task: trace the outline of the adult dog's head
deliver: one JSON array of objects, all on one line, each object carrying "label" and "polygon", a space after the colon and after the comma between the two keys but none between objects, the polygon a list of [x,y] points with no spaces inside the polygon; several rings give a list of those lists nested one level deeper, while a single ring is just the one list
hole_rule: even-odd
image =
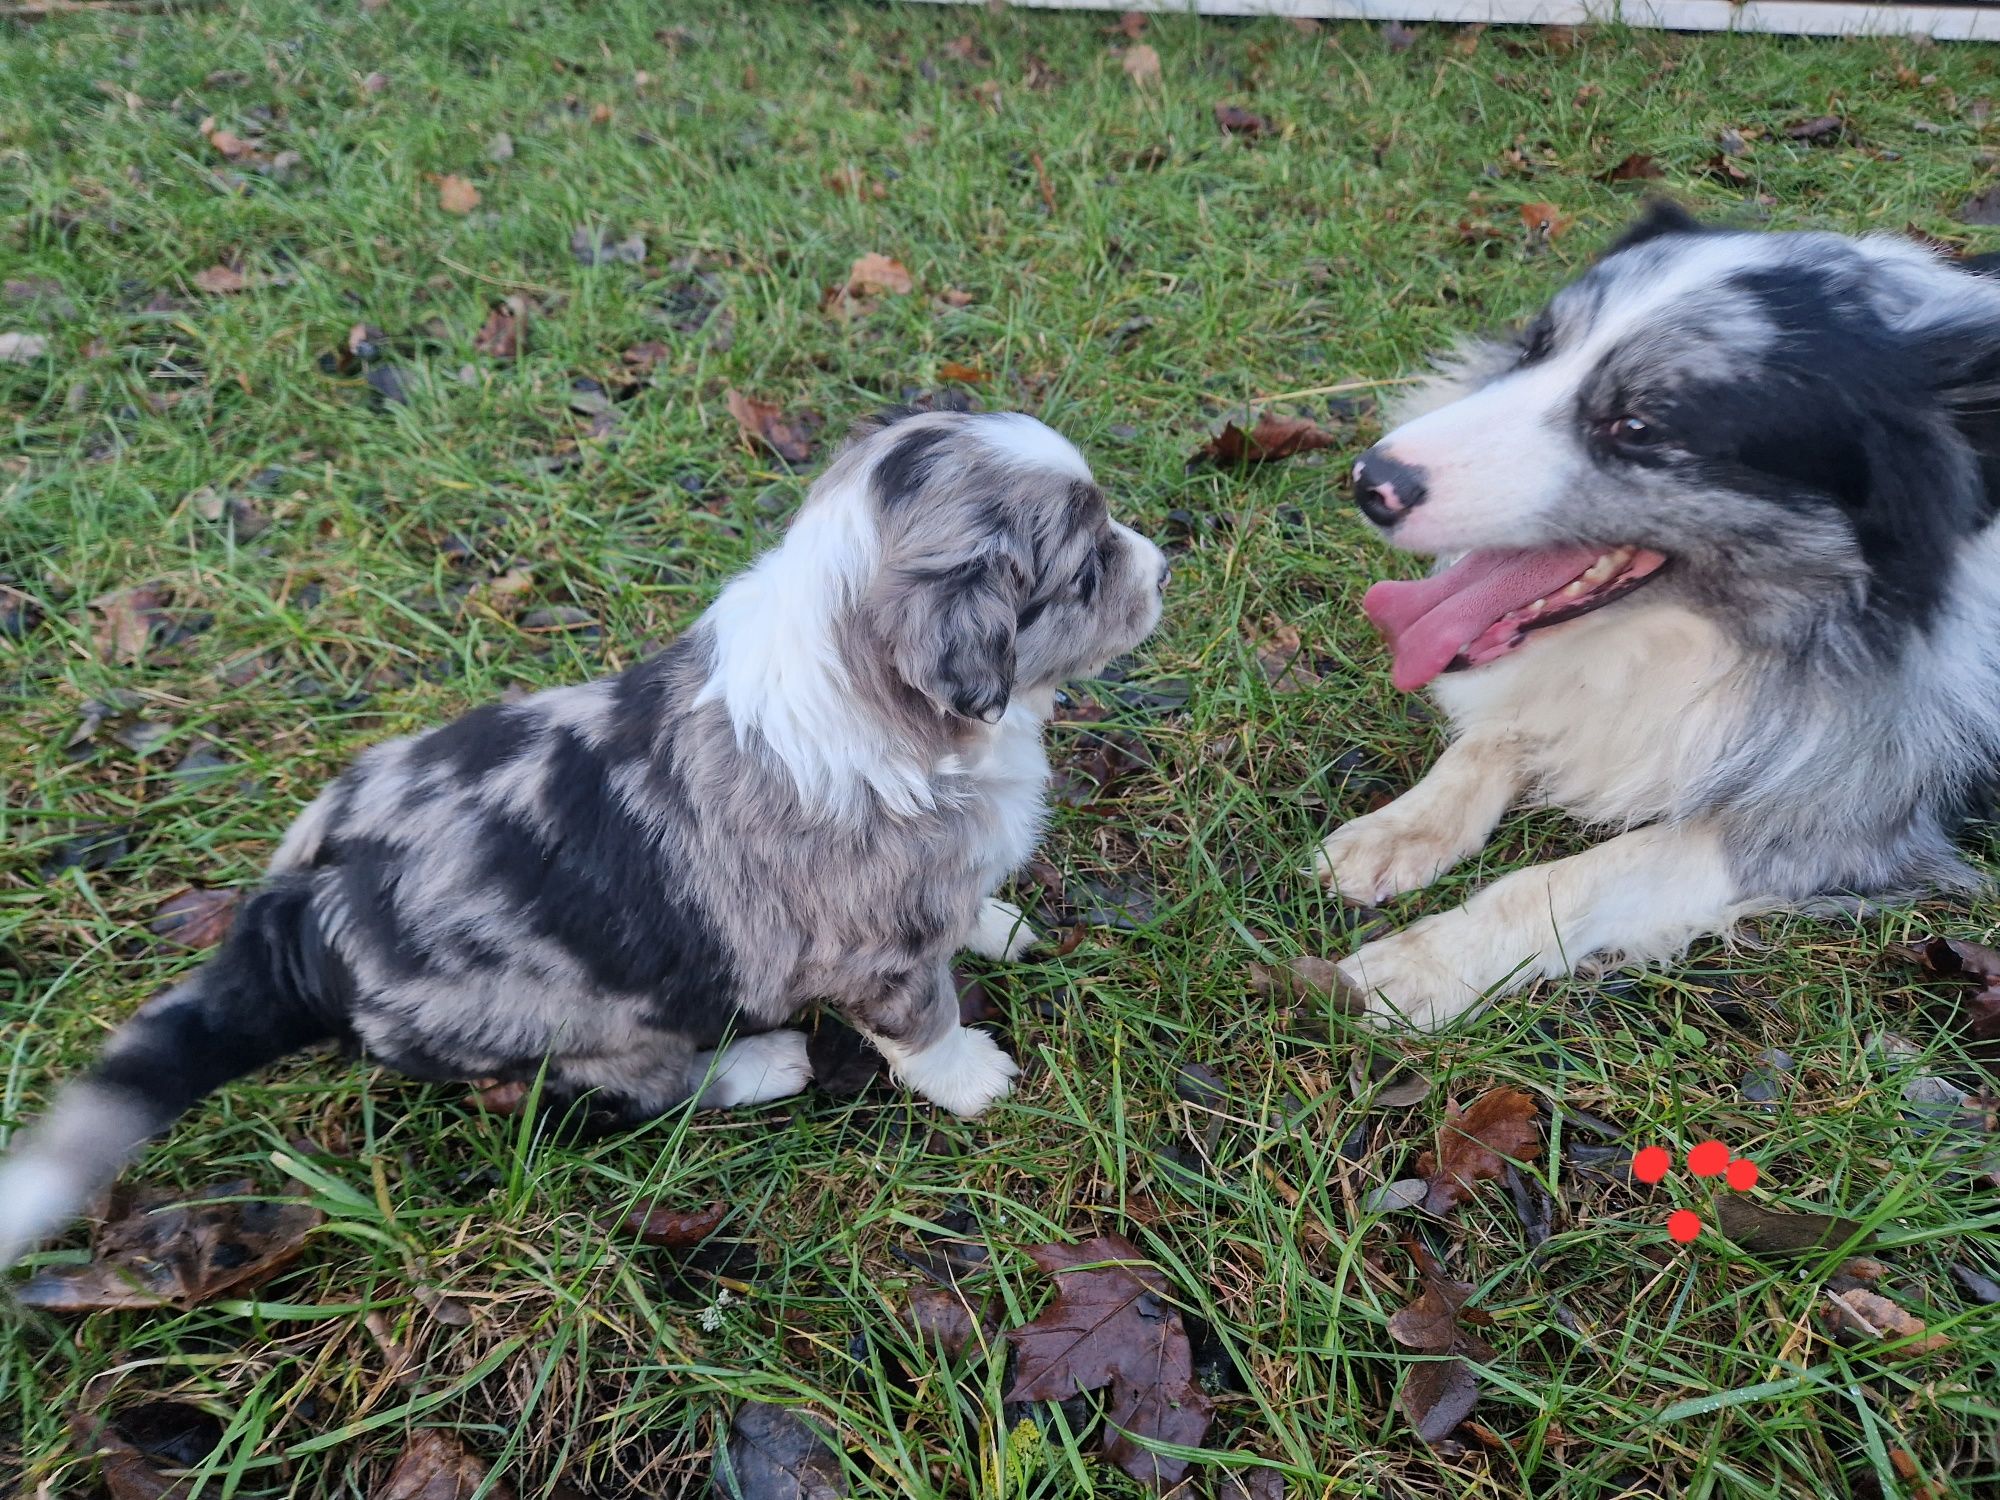
[{"label": "adult dog's head", "polygon": [[1513,338],[1465,345],[1353,469],[1357,503],[1397,546],[1458,561],[1422,583],[1377,585],[1365,606],[1395,646],[1397,685],[1413,689],[1446,670],[1483,664],[1533,642],[1533,632],[1600,609],[1637,590],[1686,603],[1756,650],[1797,651],[1836,643],[1839,655],[1892,653],[1936,613],[1959,545],[1991,520],[2000,487],[2000,285],[1898,238],[1715,231],[1666,206],[1656,207]]},{"label": "adult dog's head", "polygon": [[1086,463],[1069,441],[1025,414],[893,413],[866,426],[812,489],[783,544],[730,586],[711,611],[717,662],[705,695],[725,702],[740,735],[761,734],[810,800],[839,810],[869,787],[898,812],[930,805],[934,770],[1002,721],[1013,707],[1035,719],[1057,683],[1090,673],[1142,642],[1158,622],[1169,568],[1158,547],[1112,518]]}]

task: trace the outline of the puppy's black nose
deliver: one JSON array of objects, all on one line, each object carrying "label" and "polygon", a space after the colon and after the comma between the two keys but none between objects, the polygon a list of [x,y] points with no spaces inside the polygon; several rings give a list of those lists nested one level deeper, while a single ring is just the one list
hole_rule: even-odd
[{"label": "puppy's black nose", "polygon": [[1351,479],[1355,500],[1366,516],[1378,526],[1390,527],[1426,499],[1427,491],[1422,470],[1397,460],[1374,448],[1363,454],[1353,468]]}]

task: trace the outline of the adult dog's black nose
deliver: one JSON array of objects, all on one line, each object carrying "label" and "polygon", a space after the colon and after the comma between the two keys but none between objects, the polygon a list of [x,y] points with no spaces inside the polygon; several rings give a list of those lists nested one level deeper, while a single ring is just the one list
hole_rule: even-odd
[{"label": "adult dog's black nose", "polygon": [[1355,500],[1366,516],[1378,526],[1390,527],[1425,500],[1427,491],[1422,470],[1386,455],[1376,447],[1363,454],[1354,465],[1351,477]]}]

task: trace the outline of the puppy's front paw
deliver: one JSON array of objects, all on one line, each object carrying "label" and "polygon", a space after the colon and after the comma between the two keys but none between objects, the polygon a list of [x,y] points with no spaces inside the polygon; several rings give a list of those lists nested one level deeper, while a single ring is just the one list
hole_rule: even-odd
[{"label": "puppy's front paw", "polygon": [[1466,969],[1462,956],[1451,951],[1451,925],[1442,918],[1430,918],[1396,934],[1365,944],[1336,967],[1365,997],[1364,1020],[1385,1029],[1438,1030],[1483,1004],[1483,987]]},{"label": "puppy's front paw", "polygon": [[891,1058],[893,1073],[904,1085],[942,1108],[967,1119],[978,1115],[1010,1093],[1021,1069],[986,1031],[958,1026],[925,1050]]},{"label": "puppy's front paw", "polygon": [[1040,935],[1027,921],[1019,908],[1003,900],[989,897],[983,902],[973,929],[964,941],[964,947],[979,957],[994,960],[1014,961],[1023,957],[1041,940]]},{"label": "puppy's front paw", "polygon": [[1314,872],[1321,883],[1352,904],[1377,905],[1398,894],[1426,887],[1468,854],[1456,829],[1428,826],[1422,821],[1397,815],[1392,807],[1348,822],[1326,838],[1315,855]]}]

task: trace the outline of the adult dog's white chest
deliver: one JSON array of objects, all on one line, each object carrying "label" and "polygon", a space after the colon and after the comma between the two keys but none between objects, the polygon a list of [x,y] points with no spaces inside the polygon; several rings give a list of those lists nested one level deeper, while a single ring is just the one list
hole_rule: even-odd
[{"label": "adult dog's white chest", "polygon": [[1732,740],[1744,705],[1739,654],[1718,629],[1683,607],[1634,603],[1562,626],[1551,640],[1532,640],[1519,652],[1479,669],[1440,677],[1432,690],[1460,736],[1503,737],[1513,741],[1530,795],[1588,822],[1631,825],[1676,815]]}]

